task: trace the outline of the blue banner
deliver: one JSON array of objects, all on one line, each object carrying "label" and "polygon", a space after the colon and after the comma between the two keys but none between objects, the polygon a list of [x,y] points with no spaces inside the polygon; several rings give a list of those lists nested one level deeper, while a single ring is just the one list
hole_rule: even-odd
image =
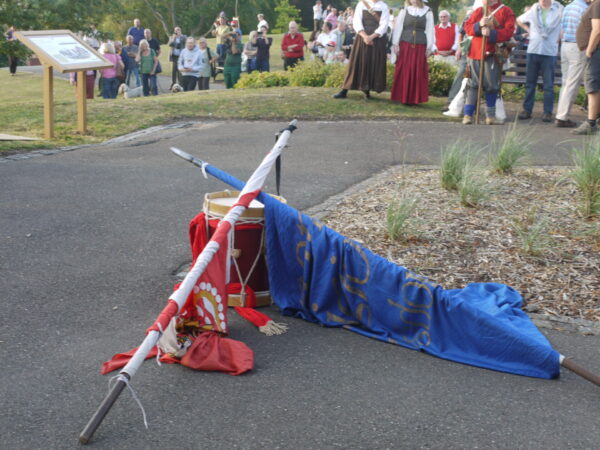
[{"label": "blue banner", "polygon": [[267,257],[271,295],[283,313],[327,326],[347,328],[363,335],[428,353],[445,359],[490,369],[540,378],[556,378],[559,374],[559,355],[521,309],[522,299],[519,293],[510,287],[495,283],[473,283],[462,289],[445,290],[420,276],[383,258],[307,216],[286,205],[263,198],[266,202]]},{"label": "blue banner", "polygon": [[[261,192],[258,198],[265,205],[267,254],[270,288],[274,301],[286,314],[331,327],[342,327],[370,337],[428,353],[449,360],[494,370],[541,378],[555,378],[559,376],[559,355],[521,309],[522,296],[509,286],[495,283],[473,283],[462,289],[447,290],[404,268],[392,263],[307,216]],[[241,189],[245,183],[209,164],[205,171],[237,189]]]}]

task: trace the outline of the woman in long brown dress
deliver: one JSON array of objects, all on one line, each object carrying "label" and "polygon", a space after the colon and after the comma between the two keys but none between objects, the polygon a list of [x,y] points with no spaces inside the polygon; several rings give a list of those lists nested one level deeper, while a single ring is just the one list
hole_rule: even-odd
[{"label": "woman in long brown dress", "polygon": [[433,15],[429,7],[425,6],[421,0],[406,0],[406,6],[400,13],[396,20],[392,39],[393,50],[397,55],[395,71],[391,94],[391,100],[405,104],[414,105],[428,101],[428,68],[427,57],[431,54],[434,43],[434,26]]},{"label": "woman in long brown dress", "polygon": [[360,90],[364,92],[367,98],[370,98],[370,90],[380,93],[386,89],[386,55],[387,39],[386,35],[389,21],[389,9],[386,3],[382,1],[361,0],[356,6],[353,18],[353,27],[357,35],[351,50],[349,66],[345,78],[342,91],[334,95],[334,98],[346,98],[348,90]]}]

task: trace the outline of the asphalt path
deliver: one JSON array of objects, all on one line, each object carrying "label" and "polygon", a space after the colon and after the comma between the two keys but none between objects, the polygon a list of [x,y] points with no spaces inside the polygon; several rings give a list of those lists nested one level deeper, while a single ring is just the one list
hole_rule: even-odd
[{"label": "asphalt path", "polygon": [[[203,178],[200,171],[167,151],[175,145],[245,180],[272,144],[282,122],[211,122],[160,131],[127,141],[28,159],[0,161],[0,358],[0,449],[76,448],[78,435],[107,391],[108,377],[99,375],[100,364],[115,353],[137,346],[170,293],[179,267],[190,259],[186,224],[202,207],[203,194],[225,189],[220,181]],[[453,363],[337,329],[329,329],[281,316],[272,308],[267,313],[290,326],[287,334],[268,338],[231,313],[231,336],[248,344],[255,351],[256,369],[240,378],[146,361],[132,383],[148,414],[150,429],[144,429],[140,410],[128,391],[124,392],[95,435],[92,447],[101,449],[196,448],[226,449],[303,448],[599,448],[600,389],[564,370],[560,379],[551,381],[516,376]],[[440,146],[458,135],[486,145],[491,128],[503,131],[505,127],[465,127],[450,123],[400,122],[301,122],[283,159],[283,194],[299,210],[310,207],[395,164],[437,164]],[[535,129],[534,164],[569,164],[568,148],[579,143],[555,127],[539,125]],[[600,338],[544,330],[556,349],[600,373]],[[274,191],[274,176],[270,176],[266,190]]]}]

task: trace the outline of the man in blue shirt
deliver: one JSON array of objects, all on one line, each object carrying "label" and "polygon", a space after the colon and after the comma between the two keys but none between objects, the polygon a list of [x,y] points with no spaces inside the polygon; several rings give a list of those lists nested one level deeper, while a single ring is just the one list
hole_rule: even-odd
[{"label": "man in blue shirt", "polygon": [[561,50],[561,61],[562,83],[558,103],[555,123],[557,127],[575,127],[576,123],[568,119],[569,113],[578,93],[583,76],[585,64],[585,52],[578,49],[576,41],[576,31],[581,19],[581,17],[588,7],[591,0],[574,0],[564,8],[561,24],[562,39]]},{"label": "man in blue shirt", "polygon": [[136,18],[133,22],[134,26],[129,28],[127,35],[130,35],[134,37],[133,44],[135,45],[139,45],[140,40],[144,39],[144,29],[141,25],[140,20]]},{"label": "man in blue shirt", "polygon": [[527,63],[525,91],[525,98],[523,104],[523,109],[518,116],[521,120],[532,118],[538,74],[542,74],[544,96],[542,121],[547,122],[552,122],[552,114],[554,98],[554,70],[556,58],[558,54],[558,46],[563,8],[561,4],[553,0],[540,0],[526,12],[517,18],[517,24],[526,30],[529,35],[529,45],[527,51]]}]

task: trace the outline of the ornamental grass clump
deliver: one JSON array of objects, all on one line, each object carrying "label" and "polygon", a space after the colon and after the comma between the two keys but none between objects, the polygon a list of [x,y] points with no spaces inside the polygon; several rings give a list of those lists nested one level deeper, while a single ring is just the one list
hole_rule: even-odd
[{"label": "ornamental grass clump", "polygon": [[467,162],[467,163],[463,170],[462,176],[457,186],[460,202],[463,206],[475,208],[479,207],[484,202],[490,198],[493,190],[488,181],[482,168],[478,165],[472,162]]},{"label": "ornamental grass clump", "polygon": [[600,139],[594,138],[586,141],[581,149],[573,149],[573,160],[575,168],[569,174],[571,178],[581,193],[579,211],[583,218],[587,219],[600,215]]},{"label": "ornamental grass clump", "polygon": [[462,179],[465,168],[473,158],[472,144],[457,140],[446,146],[441,152],[441,165],[440,169],[441,185],[445,190],[457,190],[459,184]]},{"label": "ornamental grass clump", "polygon": [[550,238],[548,232],[548,220],[537,218],[537,208],[532,208],[526,212],[523,218],[513,220],[512,227],[520,241],[520,249],[522,253],[531,256],[538,256],[549,251],[551,244]]},{"label": "ornamental grass clump", "polygon": [[512,174],[516,166],[525,164],[529,158],[532,145],[532,130],[524,128],[517,128],[516,123],[512,123],[509,127],[507,132],[498,144],[494,136],[492,147],[497,151],[491,155],[490,164],[492,172],[504,175]]},{"label": "ornamental grass clump", "polygon": [[413,198],[403,198],[393,202],[387,207],[387,227],[388,237],[392,240],[407,240],[414,232],[414,228],[412,220],[417,207],[417,199]]}]

